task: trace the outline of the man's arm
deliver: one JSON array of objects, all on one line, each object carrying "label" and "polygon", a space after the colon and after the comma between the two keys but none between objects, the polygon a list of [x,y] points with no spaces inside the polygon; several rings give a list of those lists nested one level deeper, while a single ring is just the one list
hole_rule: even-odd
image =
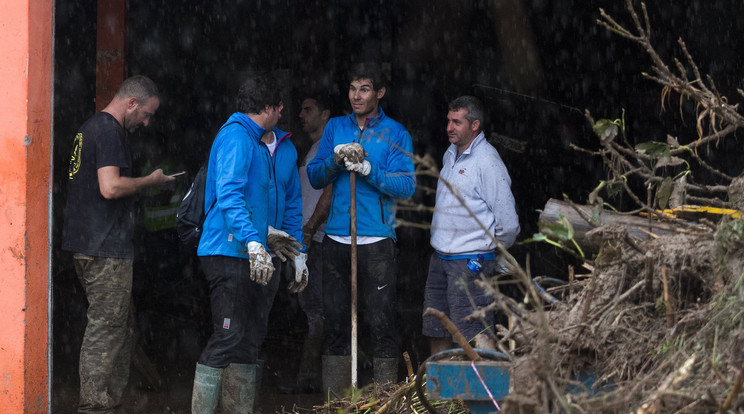
[{"label": "man's arm", "polygon": [[335,180],[341,173],[345,171],[344,167],[336,163],[334,159],[333,142],[334,144],[334,130],[335,124],[332,119],[326,126],[321,137],[316,155],[307,165],[307,172],[309,181],[313,188],[319,189],[324,188]]},{"label": "man's arm", "polygon": [[147,176],[139,177],[125,177],[121,176],[119,167],[115,166],[106,166],[98,169],[97,172],[99,187],[101,194],[105,199],[115,199],[125,197],[133,194],[146,186],[162,184],[176,179],[176,178],[164,175],[162,169],[157,169]]},{"label": "man's arm", "polygon": [[292,169],[285,193],[285,201],[284,216],[282,222],[282,230],[286,232],[291,236],[301,243],[303,235],[302,230],[302,196],[298,170],[296,169],[296,161],[289,164]]},{"label": "man's arm", "polygon": [[415,189],[415,178],[413,161],[412,156],[412,140],[410,135],[407,131],[403,130],[397,137],[389,139],[388,145],[393,147],[385,165],[379,165],[371,164],[371,169],[369,175],[362,177],[380,192],[393,198],[406,199],[413,196]]},{"label": "man's arm", "polygon": [[489,208],[493,212],[496,225],[495,232],[496,238],[506,249],[513,245],[520,231],[519,219],[515,209],[515,201],[511,189],[511,180],[505,165],[501,159],[494,156],[488,164],[479,166],[481,181],[481,190],[484,200]]},{"label": "man's arm", "polygon": [[303,227],[304,243],[307,246],[320,225],[327,220],[329,214],[331,205],[333,184],[330,184],[325,187],[315,207],[314,212]]}]

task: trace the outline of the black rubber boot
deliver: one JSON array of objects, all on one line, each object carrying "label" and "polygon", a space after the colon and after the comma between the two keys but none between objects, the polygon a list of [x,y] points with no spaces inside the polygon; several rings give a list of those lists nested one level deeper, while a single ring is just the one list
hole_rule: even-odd
[{"label": "black rubber boot", "polygon": [[351,356],[344,356],[322,355],[322,391],[327,394],[328,398],[341,398],[345,396],[345,391],[351,387]]},{"label": "black rubber boot", "polygon": [[398,363],[397,358],[375,358],[373,360],[373,372],[374,382],[382,385],[390,383],[397,383]]}]

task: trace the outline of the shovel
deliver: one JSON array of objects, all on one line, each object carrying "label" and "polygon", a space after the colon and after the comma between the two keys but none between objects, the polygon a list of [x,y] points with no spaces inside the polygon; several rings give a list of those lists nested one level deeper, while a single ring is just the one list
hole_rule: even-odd
[{"label": "shovel", "polygon": [[350,226],[351,248],[351,386],[358,389],[358,374],[357,370],[358,352],[358,345],[357,340],[358,334],[357,330],[358,326],[357,321],[357,244],[356,211],[356,172],[350,172]]}]

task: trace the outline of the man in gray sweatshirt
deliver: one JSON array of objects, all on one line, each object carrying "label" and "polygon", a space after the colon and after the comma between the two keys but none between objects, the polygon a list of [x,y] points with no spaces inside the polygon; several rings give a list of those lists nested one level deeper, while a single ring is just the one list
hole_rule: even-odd
[{"label": "man in gray sweatshirt", "polygon": [[[511,180],[504,164],[496,149],[488,143],[483,132],[484,110],[482,103],[473,96],[462,96],[450,102],[447,120],[447,131],[450,144],[443,158],[443,165],[437,187],[435,211],[433,215],[431,233],[431,244],[435,251],[431,258],[425,291],[424,308],[431,307],[446,313],[466,339],[471,340],[482,331],[492,336],[493,314],[489,312],[484,321],[466,321],[462,319],[474,311],[469,294],[477,307],[485,307],[494,300],[473,284],[475,279],[479,279],[481,274],[488,276],[498,273],[499,265],[496,241],[507,248],[513,244],[520,230],[514,199],[510,189]],[[429,337],[432,354],[452,347],[452,338],[436,318],[427,316],[423,321],[423,334]]]}]

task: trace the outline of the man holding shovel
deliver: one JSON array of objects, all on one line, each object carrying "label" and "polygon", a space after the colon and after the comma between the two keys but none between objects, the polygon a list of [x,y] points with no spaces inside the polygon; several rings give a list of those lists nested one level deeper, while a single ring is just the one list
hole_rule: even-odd
[{"label": "man holding shovel", "polygon": [[[385,115],[379,104],[387,89],[382,72],[377,64],[361,63],[351,70],[348,94],[353,113],[349,115],[332,118],[326,126],[319,144],[317,155],[308,165],[307,172],[311,185],[319,190],[333,183],[332,205],[326,226],[326,236],[323,242],[323,305],[325,320],[325,354],[322,361],[322,388],[337,393],[350,385],[351,361],[351,327],[350,314],[357,309],[352,309],[351,280],[352,257],[357,258],[359,300],[364,316],[364,325],[375,339],[373,376],[376,382],[383,383],[397,381],[397,346],[395,336],[395,292],[396,284],[395,229],[396,200],[412,197],[415,188],[414,165],[411,157],[412,143],[410,135],[403,126]],[[352,224],[358,236],[352,241]],[[352,194],[357,198],[354,206],[351,202]]]}]

